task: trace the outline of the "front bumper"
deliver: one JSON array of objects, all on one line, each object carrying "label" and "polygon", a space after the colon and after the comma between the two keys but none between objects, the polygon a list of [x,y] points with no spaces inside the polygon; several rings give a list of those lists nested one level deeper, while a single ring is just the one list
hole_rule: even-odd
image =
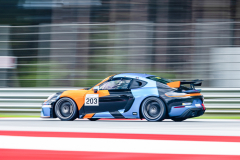
[{"label": "front bumper", "polygon": [[41,118],[54,118],[53,112],[53,108],[52,105],[48,105],[44,104],[42,105]]}]

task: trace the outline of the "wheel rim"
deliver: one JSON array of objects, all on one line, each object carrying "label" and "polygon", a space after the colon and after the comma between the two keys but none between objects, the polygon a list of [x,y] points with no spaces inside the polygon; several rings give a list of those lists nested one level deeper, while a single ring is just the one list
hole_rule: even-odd
[{"label": "wheel rim", "polygon": [[74,111],[73,112],[74,108],[71,102],[65,100],[65,101],[60,102],[59,105],[56,106],[56,112],[59,117],[59,118],[66,119],[67,119],[72,116]]},{"label": "wheel rim", "polygon": [[60,112],[63,117],[69,117],[72,113],[72,108],[73,108],[71,104],[72,103],[66,102],[62,103],[62,105],[60,107]]},{"label": "wheel rim", "polygon": [[155,119],[161,116],[162,116],[163,112],[163,109],[162,111],[161,107],[158,102],[154,101],[151,101],[147,103],[145,108],[144,111],[144,112],[147,117],[147,118],[151,119]]}]

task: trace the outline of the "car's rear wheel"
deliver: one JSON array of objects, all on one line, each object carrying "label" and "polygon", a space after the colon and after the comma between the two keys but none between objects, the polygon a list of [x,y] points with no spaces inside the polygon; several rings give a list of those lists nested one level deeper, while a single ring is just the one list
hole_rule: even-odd
[{"label": "car's rear wheel", "polygon": [[166,112],[166,108],[164,102],[160,99],[156,97],[150,97],[146,99],[145,99],[142,104],[141,107],[141,111],[142,115],[146,120],[151,121],[161,121],[165,118]]},{"label": "car's rear wheel", "polygon": [[91,121],[96,121],[100,119],[101,118],[87,118]]},{"label": "car's rear wheel", "polygon": [[64,97],[66,98],[62,98],[58,100],[55,106],[55,112],[57,117],[63,121],[71,121],[76,119],[78,114],[77,106],[73,100],[69,98],[68,98]]},{"label": "car's rear wheel", "polygon": [[187,119],[185,118],[172,118],[173,121],[177,122],[181,122]]}]

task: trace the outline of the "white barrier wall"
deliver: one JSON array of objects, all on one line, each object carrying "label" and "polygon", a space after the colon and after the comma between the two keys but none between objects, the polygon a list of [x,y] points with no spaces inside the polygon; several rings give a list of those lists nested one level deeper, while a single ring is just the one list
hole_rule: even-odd
[{"label": "white barrier wall", "polygon": [[[41,105],[45,99],[52,94],[60,91],[76,89],[81,89],[79,88],[0,88],[0,113],[19,113],[23,114],[30,113],[40,113],[41,109]],[[206,113],[223,114],[240,114],[240,88],[202,88],[202,93],[205,99]]]}]

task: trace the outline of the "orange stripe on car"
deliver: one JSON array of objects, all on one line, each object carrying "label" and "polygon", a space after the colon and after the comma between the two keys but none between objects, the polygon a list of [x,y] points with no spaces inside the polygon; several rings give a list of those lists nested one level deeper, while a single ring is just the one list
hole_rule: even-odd
[{"label": "orange stripe on car", "polygon": [[82,118],[92,118],[94,115],[94,113],[90,113],[92,114],[87,114]]},{"label": "orange stripe on car", "polygon": [[177,81],[173,82],[167,83],[168,86],[172,88],[179,88],[181,83],[180,81]]},{"label": "orange stripe on car", "polygon": [[192,93],[187,95],[191,96],[201,96],[203,94],[197,93]]}]

